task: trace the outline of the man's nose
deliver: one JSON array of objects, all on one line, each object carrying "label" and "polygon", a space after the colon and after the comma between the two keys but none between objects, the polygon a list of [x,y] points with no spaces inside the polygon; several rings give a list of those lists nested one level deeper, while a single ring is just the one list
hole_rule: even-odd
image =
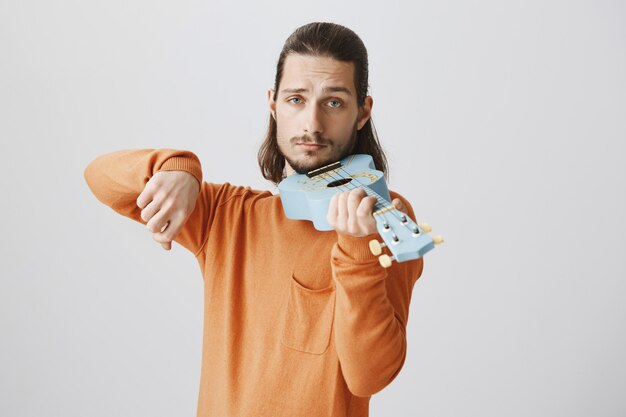
[{"label": "man's nose", "polygon": [[314,104],[309,107],[305,113],[304,122],[304,126],[303,126],[305,133],[312,134],[319,133],[320,135],[323,131],[323,114],[321,110],[317,104]]}]

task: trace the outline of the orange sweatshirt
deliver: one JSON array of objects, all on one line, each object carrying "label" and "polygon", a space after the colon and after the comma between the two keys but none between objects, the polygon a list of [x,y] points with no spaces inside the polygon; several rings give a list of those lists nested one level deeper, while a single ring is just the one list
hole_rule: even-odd
[{"label": "orange sweatshirt", "polygon": [[[337,233],[317,231],[309,221],[286,219],[279,196],[239,186],[203,182],[200,161],[192,152],[167,149],[115,151],[98,157],[87,166],[84,173],[88,185],[98,199],[119,213],[144,224],[136,200],[153,174],[165,170],[184,170],[195,176],[202,185],[194,210],[175,240],[194,254],[200,266],[204,281],[204,325],[201,374],[197,415],[203,417],[368,417],[370,396],[387,386],[401,370],[406,354],[405,332],[412,290],[423,269],[423,259],[394,264],[388,269],[382,268],[367,246],[371,237],[357,238]],[[402,199],[408,214],[414,218],[410,204]]]}]

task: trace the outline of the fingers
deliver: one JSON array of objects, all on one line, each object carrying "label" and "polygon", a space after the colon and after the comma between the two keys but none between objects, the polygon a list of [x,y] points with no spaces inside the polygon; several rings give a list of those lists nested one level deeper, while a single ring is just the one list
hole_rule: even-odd
[{"label": "fingers", "polygon": [[345,228],[347,225],[348,215],[348,211],[347,202],[350,191],[346,191],[338,194],[338,206],[337,223]]},{"label": "fingers", "polygon": [[174,239],[193,211],[197,197],[199,193],[198,180],[190,174],[184,171],[161,171],[154,174],[146,184],[144,189],[137,198],[136,203],[141,210],[140,218],[146,223],[147,228],[152,234],[153,240],[159,242],[164,249],[170,250]]},{"label": "fingers", "polygon": [[[152,200],[152,201],[146,204],[142,210],[140,216],[143,221],[147,223],[154,217],[156,213],[158,213],[161,208],[160,205],[156,201]],[[146,202],[142,201],[142,205]]]},{"label": "fingers", "polygon": [[151,216],[147,222],[146,226],[149,231],[153,233],[160,233],[166,226],[166,225],[170,220],[170,207],[167,205],[161,205],[157,210],[157,212]]},{"label": "fingers", "polygon": [[347,193],[343,193],[346,197],[346,217],[348,229],[354,232],[358,231],[359,227],[359,222],[360,218],[356,213],[358,208],[361,201],[366,195],[365,191],[361,189],[357,189]]},{"label": "fingers", "polygon": [[171,242],[176,228],[171,226],[167,212],[162,205],[156,195],[156,188],[152,185],[154,176],[146,185],[143,191],[138,197],[136,201],[137,206],[142,209],[140,216],[145,223],[147,228],[152,234],[152,238],[157,242],[166,250],[171,250]]},{"label": "fingers", "polygon": [[182,227],[185,219],[176,214],[172,214],[168,220],[167,212],[162,210],[148,223],[147,227],[152,233],[152,237],[156,242],[161,243],[162,247],[167,250],[171,250],[171,243]]},{"label": "fingers", "polygon": [[369,196],[362,199],[356,211],[356,215],[360,229],[364,235],[368,235],[377,232],[376,223],[372,213],[373,213],[375,204],[377,200],[375,196]]},{"label": "fingers", "polygon": [[373,214],[375,204],[377,200],[375,196],[369,196],[369,197],[362,199],[359,204],[356,210],[356,214],[358,219],[362,222],[369,221],[373,219],[372,212]]},{"label": "fingers", "polygon": [[[166,242],[160,244],[165,250],[171,250],[171,241]],[[170,224],[170,220],[169,222],[168,220],[164,227],[160,230],[160,233],[163,234]]]},{"label": "fingers", "polygon": [[404,211],[404,205],[402,202],[399,198],[395,198],[392,202],[393,205],[397,210],[405,212]]},{"label": "fingers", "polygon": [[144,189],[137,198],[136,203],[139,208],[143,210],[149,203],[153,201],[154,195],[154,191],[152,187],[147,184],[146,185]]},{"label": "fingers", "polygon": [[155,201],[151,201],[141,212],[141,219],[145,221],[147,229],[151,232],[154,240],[160,243],[165,250],[171,250],[171,241],[175,235],[176,227],[172,227],[171,222],[168,218],[168,214],[164,210],[160,210],[158,205]]},{"label": "fingers", "polygon": [[152,239],[159,243],[160,243],[164,250],[171,250],[171,239],[165,233],[166,230],[169,229],[170,224],[169,220],[161,230],[160,232],[152,234]]},{"label": "fingers", "polygon": [[338,200],[339,194],[335,194],[331,199],[329,205],[328,213],[327,214],[327,220],[332,227],[336,228],[337,224],[338,210]]},{"label": "fingers", "polygon": [[164,231],[169,228],[169,221],[163,229],[163,232],[153,233],[152,232],[152,237],[154,241],[161,244],[162,248],[166,250],[171,250],[172,244],[172,240],[173,240],[169,235],[171,234]]},{"label": "fingers", "polygon": [[153,240],[158,243],[166,250],[171,250],[172,240],[164,235],[163,233],[153,233],[152,236]]},{"label": "fingers", "polygon": [[[152,233],[152,237],[156,242],[160,243],[165,250],[171,250],[171,242],[181,226],[174,221],[170,217],[169,211],[163,208],[159,209],[154,201],[153,201],[143,210],[141,216],[144,221],[147,221],[146,228]],[[157,209],[158,211],[154,213]]]},{"label": "fingers", "polygon": [[369,221],[368,216],[371,216],[373,204],[371,204],[371,199],[367,197],[367,193],[362,189],[359,188],[347,194],[347,215],[348,229],[354,233],[364,233],[365,231],[363,226]]},{"label": "fingers", "polygon": [[355,236],[365,236],[376,232],[376,225],[372,214],[376,201],[376,197],[368,196],[362,188],[341,192],[332,197],[330,203],[327,218],[330,225],[338,232]]}]

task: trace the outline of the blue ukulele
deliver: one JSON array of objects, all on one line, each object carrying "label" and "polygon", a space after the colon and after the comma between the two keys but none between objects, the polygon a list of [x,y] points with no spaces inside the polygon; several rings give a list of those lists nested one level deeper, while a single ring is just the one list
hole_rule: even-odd
[{"label": "blue ukulele", "polygon": [[[375,169],[372,157],[364,154],[357,154],[346,157],[342,160],[305,174],[292,174],[279,183],[278,187],[283,207],[287,218],[312,221],[315,228],[321,231],[333,230],[326,218],[330,201],[337,192],[359,188],[364,189],[367,194],[377,198],[373,213],[382,242],[375,240],[370,241],[370,249],[375,256],[379,256],[379,262],[385,268],[389,267],[393,260],[401,262],[420,258],[444,240],[441,236],[432,237],[427,234],[432,230],[428,224],[417,224],[404,213],[398,210],[392,205],[388,189],[382,172]],[[382,254],[382,247],[387,247],[393,256]]]}]

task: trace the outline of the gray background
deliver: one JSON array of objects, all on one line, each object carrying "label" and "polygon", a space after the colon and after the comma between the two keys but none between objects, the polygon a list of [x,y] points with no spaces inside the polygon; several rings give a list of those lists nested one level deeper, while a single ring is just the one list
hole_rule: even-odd
[{"label": "gray background", "polygon": [[83,178],[84,167],[97,155],[119,149],[168,147],[193,150],[201,159],[206,180],[272,188],[259,174],[255,156],[267,124],[266,89],[272,85],[276,61],[284,39],[299,25],[321,19],[351,26],[369,47],[374,121],[391,162],[390,186],[410,199],[420,221],[428,220],[448,241],[427,256],[425,270],[414,291],[408,327],[409,356],[399,377],[372,400],[372,416],[626,416],[626,360],[625,169],[626,109],[626,3],[619,1],[331,2],[121,1],[0,1],[0,200],[2,228],[0,274],[0,416],[195,416],[201,353],[202,279],[194,256],[176,244],[171,252],[163,251],[143,226],[116,214],[93,198]]}]

